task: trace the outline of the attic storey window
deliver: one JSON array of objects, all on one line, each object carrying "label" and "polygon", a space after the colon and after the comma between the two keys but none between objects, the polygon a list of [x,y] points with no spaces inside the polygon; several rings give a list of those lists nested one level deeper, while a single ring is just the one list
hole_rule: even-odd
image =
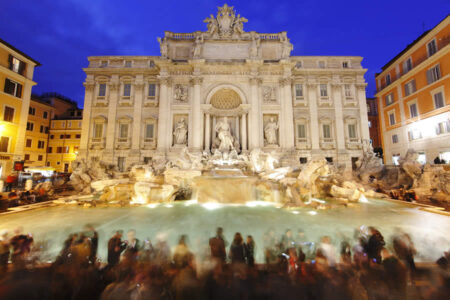
[{"label": "attic storey window", "polygon": [[9,61],[9,69],[13,71],[22,75],[23,75],[26,65],[24,62],[11,55],[10,54],[8,59]]}]

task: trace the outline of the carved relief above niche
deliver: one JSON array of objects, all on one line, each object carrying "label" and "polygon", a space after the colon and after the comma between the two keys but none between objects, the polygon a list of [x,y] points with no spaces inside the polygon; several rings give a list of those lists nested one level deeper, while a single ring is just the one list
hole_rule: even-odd
[{"label": "carved relief above niche", "polygon": [[276,88],[273,86],[263,86],[262,89],[262,93],[264,102],[276,102]]},{"label": "carved relief above niche", "polygon": [[174,98],[175,102],[184,103],[186,103],[188,100],[188,87],[185,85],[180,84],[176,84],[174,87],[174,92],[173,90]]}]

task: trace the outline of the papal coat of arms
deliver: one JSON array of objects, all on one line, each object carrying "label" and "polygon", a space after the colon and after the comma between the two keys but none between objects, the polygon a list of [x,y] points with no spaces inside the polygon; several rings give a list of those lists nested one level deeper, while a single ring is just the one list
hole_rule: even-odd
[{"label": "papal coat of arms", "polygon": [[216,37],[225,38],[230,37],[234,34],[239,34],[243,33],[243,23],[247,22],[248,20],[235,13],[234,7],[224,4],[224,7],[218,7],[218,12],[216,18],[212,15],[204,20],[205,23],[208,23],[208,32],[211,36]]}]

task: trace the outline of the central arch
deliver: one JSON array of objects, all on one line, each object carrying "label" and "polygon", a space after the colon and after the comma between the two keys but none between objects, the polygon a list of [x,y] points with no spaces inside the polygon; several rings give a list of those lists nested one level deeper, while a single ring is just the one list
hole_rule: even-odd
[{"label": "central arch", "polygon": [[235,85],[229,84],[219,84],[210,90],[206,98],[205,104],[212,104],[211,101],[217,92],[222,91],[217,95],[219,95],[223,92],[224,92],[229,95],[233,95],[233,92],[237,94],[239,96],[240,104],[244,104],[248,103],[247,99],[245,95],[240,88],[236,87]]}]

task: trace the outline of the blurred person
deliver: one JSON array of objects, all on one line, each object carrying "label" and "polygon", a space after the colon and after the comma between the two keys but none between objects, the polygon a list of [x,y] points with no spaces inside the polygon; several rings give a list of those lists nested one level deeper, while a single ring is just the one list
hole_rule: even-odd
[{"label": "blurred person", "polygon": [[0,231],[0,278],[7,272],[9,256],[10,254],[10,246],[8,238],[8,232],[7,230],[4,230]]},{"label": "blurred person", "polygon": [[351,250],[351,246],[349,242],[345,240],[344,239],[341,243],[340,253],[341,263],[350,264],[351,264],[351,257],[352,259]]},{"label": "blurred person", "polygon": [[330,237],[326,236],[325,236],[321,238],[321,242],[319,245],[319,253],[325,258],[327,262],[330,267],[334,267],[336,264],[336,252],[335,248],[331,243]]},{"label": "blurred person", "polygon": [[92,264],[96,262],[98,247],[98,234],[94,227],[89,224],[85,226],[85,230],[83,233],[84,237],[85,235],[90,245],[90,249],[89,260]]},{"label": "blurred person", "polygon": [[143,244],[142,249],[139,255],[139,260],[145,262],[151,262],[154,258],[155,253],[154,252],[154,248],[150,239],[151,238],[148,238],[144,240]]},{"label": "blurred person", "polygon": [[127,248],[127,244],[123,241],[122,240],[123,231],[121,230],[117,230],[113,236],[112,236],[108,242],[108,254],[107,259],[108,265],[109,265],[113,266],[118,264],[120,260],[121,253]]},{"label": "blurred person", "polygon": [[381,251],[382,263],[384,270],[383,274],[382,274],[391,294],[389,299],[406,299],[407,277],[407,271],[404,265],[394,256],[386,249],[384,247]]},{"label": "blurred person", "polygon": [[414,260],[414,255],[416,254],[416,250],[413,242],[410,236],[406,233],[398,229],[398,233],[393,237],[393,247],[396,254],[399,259],[405,262],[405,264],[411,272],[414,275],[416,268]]},{"label": "blurred person", "polygon": [[68,238],[64,241],[63,246],[58,256],[55,261],[55,264],[58,265],[65,264],[69,262],[71,258],[72,254],[72,248],[79,238],[77,233],[73,233],[75,234],[69,234]]},{"label": "blurred person", "polygon": [[382,235],[377,229],[373,227],[368,227],[370,235],[366,246],[365,251],[367,255],[369,260],[373,260],[372,261],[377,263],[381,263],[381,252],[385,245],[384,237]]},{"label": "blurred person", "polygon": [[278,252],[276,239],[274,229],[270,229],[264,234],[263,238],[263,242],[265,259],[267,265],[273,264],[277,262],[277,258]]},{"label": "blurred person", "polygon": [[238,232],[236,232],[232,244],[230,245],[229,254],[230,259],[232,264],[239,263],[245,263],[245,249],[244,247],[242,235]]},{"label": "blurred person", "polygon": [[281,239],[280,244],[280,251],[286,253],[288,252],[288,248],[289,249],[294,246],[295,246],[295,243],[292,232],[290,229],[287,229]]},{"label": "blurred person", "polygon": [[128,231],[127,235],[126,246],[124,250],[124,257],[133,262],[136,260],[138,253],[140,249],[140,243],[138,239],[136,237],[136,230],[132,229]]},{"label": "blurred person", "polygon": [[155,246],[155,261],[157,264],[164,265],[169,264],[171,260],[171,251],[169,246],[167,242],[166,241],[166,234],[161,233],[157,235],[157,242]]},{"label": "blurred person", "polygon": [[15,230],[15,235],[11,238],[10,242],[11,248],[12,246],[11,260],[14,266],[19,268],[23,267],[27,256],[30,253],[33,242],[33,238],[30,234],[26,235],[22,233],[23,229],[20,227]]},{"label": "blurred person", "polygon": [[246,241],[244,245],[245,252],[245,256],[246,262],[249,267],[253,267],[254,266],[255,258],[254,256],[255,252],[255,243],[253,237],[250,235],[248,235]]},{"label": "blurred person", "polygon": [[223,235],[223,231],[222,227],[218,227],[216,231],[216,236],[211,238],[210,237],[209,244],[211,251],[211,257],[220,261],[224,263],[226,260],[226,252],[225,248],[227,245],[227,243]]},{"label": "blurred person", "polygon": [[179,268],[185,267],[188,263],[189,258],[193,255],[192,254],[189,249],[186,242],[187,238],[187,236],[182,234],[177,245],[174,250],[173,259],[174,263],[175,261],[175,266]]}]

